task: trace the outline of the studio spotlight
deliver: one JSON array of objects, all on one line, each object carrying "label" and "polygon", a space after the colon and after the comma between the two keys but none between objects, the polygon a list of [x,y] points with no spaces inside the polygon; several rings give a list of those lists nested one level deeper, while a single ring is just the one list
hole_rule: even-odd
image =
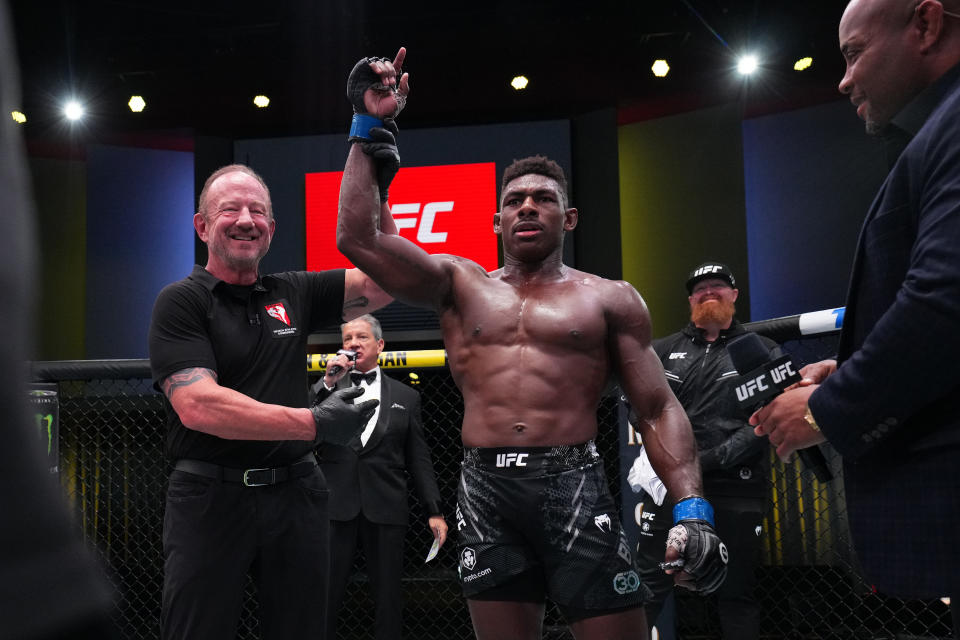
[{"label": "studio spotlight", "polygon": [[528,79],[522,75],[518,75],[511,80],[511,86],[516,90],[522,90],[526,88],[528,84]]},{"label": "studio spotlight", "polygon": [[66,118],[71,121],[76,121],[80,119],[84,116],[84,108],[77,100],[71,100],[64,104],[63,113]]},{"label": "studio spotlight", "polygon": [[662,78],[666,76],[669,72],[670,68],[666,60],[662,59],[656,59],[651,68],[652,73],[658,78]]},{"label": "studio spotlight", "polygon": [[260,108],[265,108],[269,106],[270,100],[267,96],[263,95],[256,95],[253,100],[254,105]]},{"label": "studio spotlight", "polygon": [[135,96],[131,96],[128,102],[128,106],[132,112],[136,113],[140,113],[145,109],[146,103],[143,97],[138,95],[133,95]]},{"label": "studio spotlight", "polygon": [[813,61],[812,57],[804,57],[796,61],[793,68],[797,71],[802,71],[807,69],[811,66]]},{"label": "studio spotlight", "polygon": [[27,119],[23,112],[15,110],[11,112],[12,119],[19,124],[24,124]]},{"label": "studio spotlight", "polygon": [[742,75],[749,75],[755,72],[758,67],[758,58],[754,55],[750,54],[748,55],[742,56],[738,62],[737,67],[738,72]]}]

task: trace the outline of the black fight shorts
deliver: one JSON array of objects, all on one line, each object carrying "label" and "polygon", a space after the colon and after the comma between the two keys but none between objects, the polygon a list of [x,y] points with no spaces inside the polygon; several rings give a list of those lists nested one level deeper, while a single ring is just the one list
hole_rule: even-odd
[{"label": "black fight shorts", "polygon": [[[466,448],[458,491],[457,518],[460,584],[466,598],[543,602],[545,595],[567,611],[600,613],[642,605],[651,594],[641,582],[615,504],[608,488],[603,465],[592,441],[581,445],[526,448]],[[516,580],[522,575],[523,592],[505,586]]]}]

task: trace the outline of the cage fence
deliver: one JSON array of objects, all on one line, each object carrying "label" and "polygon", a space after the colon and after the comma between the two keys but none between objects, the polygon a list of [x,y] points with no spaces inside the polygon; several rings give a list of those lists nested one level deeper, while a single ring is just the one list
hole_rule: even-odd
[{"label": "cage fence", "polygon": [[[88,362],[83,379],[58,378],[56,363],[48,363],[42,379],[57,383],[59,395],[59,435],[60,477],[80,533],[95,552],[116,593],[114,618],[124,637],[133,640],[158,639],[162,584],[162,520],[168,463],[163,458],[165,420],[162,398],[153,388],[144,362],[136,375]],[[765,638],[895,639],[951,637],[948,606],[939,601],[907,601],[881,596],[862,578],[848,534],[840,459],[828,446],[823,449],[836,479],[823,484],[794,464],[783,464],[771,453],[770,488],[757,593],[761,606],[761,636]],[[429,564],[423,561],[431,539],[417,495],[411,491],[411,522],[404,545],[404,638],[442,637],[451,640],[473,638],[468,611],[457,584],[454,511],[461,454],[459,431],[462,415],[462,399],[446,368],[418,369],[416,380],[387,371],[413,385],[422,394],[424,429],[431,451],[452,539]],[[373,609],[363,555],[360,550],[339,616],[338,637],[343,640],[373,638]],[[683,639],[720,638],[715,601],[677,590],[677,634]],[[618,404],[614,393],[600,402],[597,446],[605,461],[611,488],[619,500],[620,485]],[[793,340],[783,345],[802,364],[830,356],[835,351],[835,335]],[[259,638],[255,586],[249,578],[237,638],[243,640]],[[558,609],[548,604],[544,627],[544,638],[572,638]]]}]

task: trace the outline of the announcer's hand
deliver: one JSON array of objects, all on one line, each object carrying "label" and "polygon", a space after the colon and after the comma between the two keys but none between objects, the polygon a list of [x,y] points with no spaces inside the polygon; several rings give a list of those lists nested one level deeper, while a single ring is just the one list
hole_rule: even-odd
[{"label": "announcer's hand", "polygon": [[765,406],[753,414],[749,419],[749,423],[754,426],[754,433],[758,436],[768,435],[771,444],[776,448],[777,455],[785,462],[789,461],[794,451],[812,446],[827,441],[822,433],[813,429],[804,417],[806,412],[808,399],[819,385],[810,385],[789,390],[778,396]]}]

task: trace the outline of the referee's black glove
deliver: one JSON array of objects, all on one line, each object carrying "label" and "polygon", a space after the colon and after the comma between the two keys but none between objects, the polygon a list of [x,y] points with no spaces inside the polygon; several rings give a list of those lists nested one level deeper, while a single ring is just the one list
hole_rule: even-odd
[{"label": "referee's black glove", "polygon": [[337,390],[321,402],[311,407],[316,426],[316,437],[314,441],[314,445],[326,442],[339,445],[346,445],[359,435],[379,404],[379,400],[368,400],[355,405],[352,400],[363,394],[365,390],[360,387],[350,387],[345,389]]},{"label": "referee's black glove", "polygon": [[369,130],[369,140],[360,141],[363,151],[373,159],[376,170],[381,204],[388,201],[388,189],[401,164],[396,140],[399,130],[394,120],[388,118],[383,121],[383,127],[374,127]]}]

